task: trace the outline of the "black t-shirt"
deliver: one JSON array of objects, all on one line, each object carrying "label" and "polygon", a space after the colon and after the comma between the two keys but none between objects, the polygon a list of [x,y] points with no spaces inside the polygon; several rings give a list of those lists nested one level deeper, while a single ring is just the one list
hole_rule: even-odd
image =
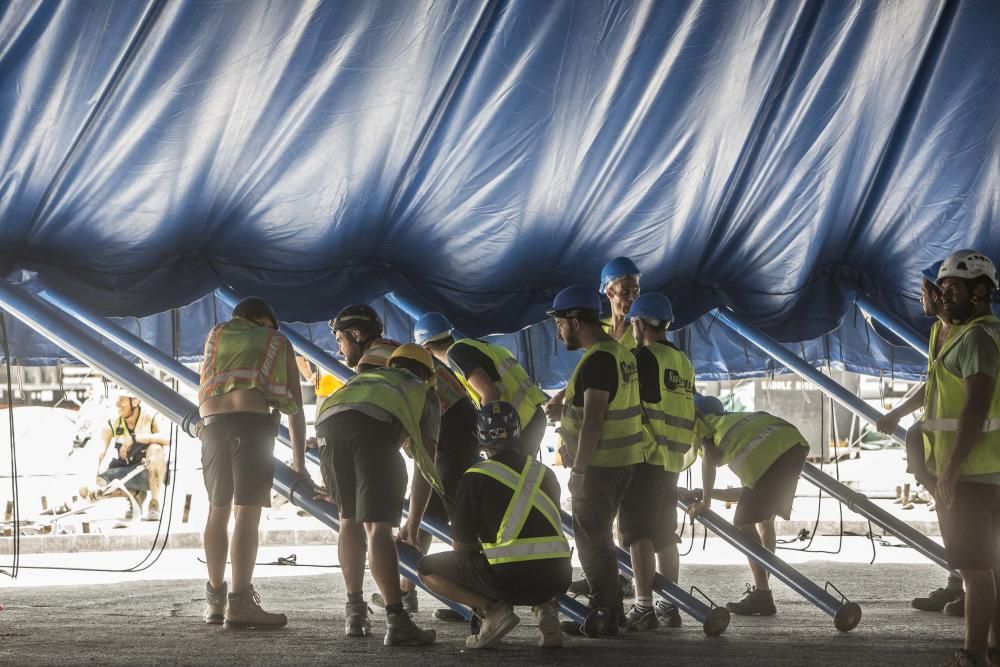
[{"label": "black t-shirt", "polygon": [[475,433],[477,417],[477,410],[469,397],[463,397],[451,406],[441,417],[438,445],[439,451],[455,454],[471,450],[478,454],[479,444]]},{"label": "black t-shirt", "polygon": [[582,408],[584,404],[584,392],[590,388],[609,392],[609,403],[615,398],[619,382],[617,362],[614,356],[610,352],[598,351],[588,357],[577,375],[573,400],[573,406]]},{"label": "black t-shirt", "polygon": [[[661,399],[661,374],[667,369],[660,369],[658,361],[653,352],[647,347],[638,347],[634,352],[637,362],[641,401],[652,404],[659,403]],[[655,341],[653,345],[664,345],[677,350],[676,346],[666,341]]]},{"label": "black t-shirt", "polygon": [[[459,482],[455,502],[455,514],[452,520],[452,536],[457,541],[470,544],[495,542],[499,528],[514,492],[510,488],[490,477],[477,473],[466,473]],[[547,590],[556,582],[560,581],[569,565],[569,558],[555,558],[492,566],[508,590]],[[552,536],[554,528],[536,508],[531,510],[519,535],[523,538]],[[513,449],[508,449],[496,455],[493,460],[504,464],[520,473],[528,457]],[[552,499],[557,508],[560,504],[560,488],[557,478],[551,469],[547,469],[540,489]]]},{"label": "black t-shirt", "polygon": [[499,382],[501,378],[495,364],[491,358],[478,349],[462,341],[458,341],[449,348],[447,355],[450,367],[456,370],[466,379],[475,369],[480,368],[484,371],[492,382]]}]

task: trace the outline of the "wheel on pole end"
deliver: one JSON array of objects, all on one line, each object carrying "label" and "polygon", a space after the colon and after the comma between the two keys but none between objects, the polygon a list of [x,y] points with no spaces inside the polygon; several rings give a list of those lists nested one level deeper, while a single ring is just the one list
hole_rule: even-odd
[{"label": "wheel on pole end", "polygon": [[860,622],[862,615],[861,607],[856,602],[846,602],[838,611],[834,617],[834,622],[836,629],[842,632],[847,632],[853,630]]},{"label": "wheel on pole end", "polygon": [[730,622],[731,616],[730,611],[724,607],[714,607],[706,616],[702,626],[706,636],[713,637],[721,635],[727,628]]},{"label": "wheel on pole end", "polygon": [[581,627],[583,634],[591,638],[599,637],[606,634],[607,629],[610,622],[610,614],[607,609],[599,608],[591,611],[586,617]]}]

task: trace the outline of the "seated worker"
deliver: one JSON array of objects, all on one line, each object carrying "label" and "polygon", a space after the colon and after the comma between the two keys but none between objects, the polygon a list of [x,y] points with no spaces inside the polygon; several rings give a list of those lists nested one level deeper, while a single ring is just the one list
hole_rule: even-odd
[{"label": "seated worker", "polygon": [[[700,420],[696,439],[700,438],[703,460],[703,488],[700,498],[689,506],[689,515],[695,516],[710,508],[713,498],[737,503],[734,524],[751,542],[761,544],[771,552],[775,551],[774,519],[777,514],[789,520],[798,479],[809,451],[807,442],[798,429],[784,420],[764,412],[744,413],[727,413],[717,397],[697,395],[694,401]],[[749,587],[740,602],[726,604],[733,614],[770,616],[777,613],[768,583],[768,572],[750,558],[749,563],[755,586]],[[742,489],[714,490],[715,468],[727,464],[744,485]]]},{"label": "seated worker", "polygon": [[562,646],[562,640],[555,597],[566,591],[571,579],[571,550],[561,528],[559,511],[560,487],[555,474],[543,464],[519,452],[516,446],[520,436],[520,424],[516,409],[509,403],[498,401],[484,406],[478,415],[477,430],[480,445],[489,458],[466,472],[459,483],[452,528],[453,550],[423,557],[417,565],[421,580],[431,591],[472,608],[482,620],[479,634],[467,637],[466,646],[472,649],[485,648],[496,644],[520,622],[513,605],[532,605],[540,632],[539,647]]},{"label": "seated worker", "polygon": [[546,418],[541,407],[548,398],[534,383],[513,355],[505,347],[475,339],[465,338],[456,341],[453,335],[454,328],[442,313],[432,312],[421,317],[414,325],[415,340],[442,363],[447,363],[457,375],[478,407],[499,400],[509,402],[517,409],[520,423],[524,426],[518,448],[525,455],[533,457],[537,455],[546,427]]},{"label": "seated worker", "polygon": [[[161,490],[166,480],[167,467],[165,448],[169,446],[169,434],[161,428],[156,412],[143,408],[138,397],[128,390],[121,390],[115,402],[116,416],[104,426],[100,435],[101,445],[97,460],[97,487],[103,487],[114,480],[124,478],[139,466],[145,463],[145,470],[125,482],[126,489],[132,493],[140,507],[144,502],[148,490],[150,498],[145,521],[159,521],[161,512]],[[110,462],[107,470],[100,472],[100,467],[113,440],[116,455]],[[124,518],[130,519],[134,516],[131,502]]]}]

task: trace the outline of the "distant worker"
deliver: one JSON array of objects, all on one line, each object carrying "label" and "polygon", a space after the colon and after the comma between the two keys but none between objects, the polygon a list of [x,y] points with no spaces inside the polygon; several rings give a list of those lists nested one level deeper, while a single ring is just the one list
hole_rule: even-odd
[{"label": "distant worker", "polygon": [[[124,483],[126,489],[131,492],[141,509],[147,493],[149,493],[149,505],[144,519],[148,521],[159,521],[161,513],[161,495],[166,477],[167,464],[166,449],[170,443],[168,433],[162,429],[157,415],[154,411],[144,408],[138,396],[129,389],[121,389],[115,401],[116,416],[105,424],[99,436],[101,444],[97,459],[98,472],[97,487],[104,487],[114,480],[124,479],[141,465],[146,466],[144,470]],[[99,471],[112,441],[115,448],[115,455],[104,472]],[[133,509],[131,501],[124,518],[133,519]]]},{"label": "distant worker", "polygon": [[[920,301],[925,317],[936,318],[931,328],[928,352],[928,378],[934,361],[951,334],[952,327],[943,310],[941,290],[937,285],[937,275],[943,262],[939,261],[922,272],[921,279]],[[951,571],[948,576],[946,586],[933,591],[926,597],[914,598],[911,603],[912,608],[924,611],[943,612],[947,615],[960,617],[964,615],[964,590],[960,572]],[[898,426],[901,418],[925,407],[926,397],[926,384],[916,390],[911,397],[889,412],[876,422],[876,427],[879,432],[891,435]],[[906,432],[906,444],[907,472],[914,473],[916,469],[912,462],[919,462],[920,470],[924,471],[925,445],[921,424],[918,420]],[[918,480],[928,491],[933,492],[936,481],[933,477],[921,475]]]},{"label": "distant worker", "polygon": [[485,405],[479,413],[478,426],[479,442],[489,458],[468,470],[459,482],[452,528],[453,550],[423,557],[418,567],[422,581],[435,593],[470,607],[483,619],[479,633],[468,637],[465,646],[474,649],[492,647],[520,622],[513,605],[533,605],[542,647],[562,646],[562,640],[555,597],[566,591],[572,571],[570,546],[562,531],[560,517],[560,486],[554,473],[544,465],[518,451],[520,425],[517,410],[509,403],[498,401]]},{"label": "distant worker", "polygon": [[[726,411],[717,397],[699,395],[694,398],[697,413],[710,430],[700,442],[703,459],[703,487],[700,500],[695,500],[689,507],[689,515],[695,516],[710,508],[713,498],[737,503],[734,519],[735,526],[750,541],[762,545],[771,552],[775,552],[776,542],[774,520],[777,515],[789,520],[799,477],[809,452],[808,443],[795,426],[779,418],[764,412],[741,413]],[[755,586],[749,587],[740,601],[726,605],[733,614],[770,616],[777,613],[768,581],[768,572],[753,560],[748,559]],[[715,490],[716,468],[727,464],[743,485],[742,489]]]},{"label": "distant worker", "polygon": [[926,482],[934,492],[948,566],[961,571],[965,587],[965,644],[946,663],[952,665],[979,665],[1000,663],[1000,654],[995,633],[998,626],[996,581],[1000,578],[1000,552],[996,533],[1000,520],[1000,384],[996,381],[1000,366],[1000,321],[992,312],[992,300],[999,283],[994,263],[976,250],[961,250],[946,257],[937,273],[945,317],[953,326],[951,336],[941,347],[929,370],[922,427],[929,440],[925,470],[916,461],[915,475]]},{"label": "distant worker", "polygon": [[[280,628],[287,623],[286,615],[264,611],[251,582],[258,549],[258,530],[261,508],[269,506],[274,467],[273,450],[281,413],[288,414],[293,453],[293,469],[301,474],[305,471],[305,423],[298,370],[292,345],[278,331],[280,322],[265,300],[251,296],[237,303],[231,320],[213,327],[206,339],[199,394],[203,473],[210,504],[204,537],[208,573],[206,622],[238,628]],[[225,577],[227,554],[232,564],[232,591],[228,595]],[[235,503],[235,524],[230,548],[228,526]]]},{"label": "distant worker", "polygon": [[502,346],[467,337],[456,341],[453,335],[454,328],[443,314],[434,312],[424,315],[415,323],[415,340],[439,360],[449,365],[464,385],[476,405],[481,406],[500,400],[510,403],[517,409],[520,423],[524,425],[518,445],[519,451],[528,456],[536,456],[546,428],[546,419],[541,407],[548,397],[534,384],[523,367],[507,349]]},{"label": "distant worker", "polygon": [[434,643],[436,631],[417,628],[402,604],[396,548],[392,531],[399,524],[407,485],[407,469],[399,450],[402,444],[417,464],[411,484],[408,519],[399,532],[401,540],[415,546],[419,541],[419,526],[432,489],[442,490],[434,465],[440,422],[439,401],[433,389],[434,367],[431,355],[415,344],[403,344],[392,353],[388,367],[360,372],[322,403],[316,419],[322,474],[329,488],[335,488],[341,523],[338,545],[339,560],[347,589],[345,632],[350,637],[365,637],[372,632],[362,588],[365,570],[366,535],[371,571],[385,604],[387,627],[383,642],[387,646],[413,646]]},{"label": "distant worker", "polygon": [[[593,290],[575,284],[558,293],[548,314],[555,318],[558,335],[567,350],[585,350],[566,387],[564,404],[552,416],[560,420],[561,459],[572,467],[569,486],[572,497],[574,534],[581,564],[591,591],[591,607],[605,609],[611,614],[607,634],[617,635],[626,621],[612,525],[632,477],[635,464],[643,462],[649,436],[643,426],[636,361],[632,353],[604,332],[600,320],[600,302]],[[579,633],[578,628],[571,623],[564,626],[565,631]]]},{"label": "distant worker", "polygon": [[627,615],[627,628],[636,631],[650,630],[659,627],[658,618],[671,628],[681,626],[681,616],[676,606],[659,598],[654,608],[652,596],[657,559],[660,573],[674,584],[678,581],[679,565],[677,526],[678,475],[694,463],[697,454],[693,446],[695,433],[694,370],[687,356],[667,340],[667,331],[673,320],[672,304],[666,296],[656,293],[647,293],[635,299],[629,311],[635,337],[639,345],[635,351],[640,395],[646,427],[652,437],[645,452],[645,462],[637,464],[621,506],[619,521],[623,547],[630,549],[635,578],[636,598]]}]

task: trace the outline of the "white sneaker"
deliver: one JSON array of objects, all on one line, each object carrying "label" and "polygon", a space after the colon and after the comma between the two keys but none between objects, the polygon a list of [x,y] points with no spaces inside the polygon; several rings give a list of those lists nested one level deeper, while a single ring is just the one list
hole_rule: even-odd
[{"label": "white sneaker", "polygon": [[559,647],[563,646],[563,639],[558,614],[557,605],[553,600],[542,605],[533,607],[533,614],[539,630],[539,635],[538,646],[543,647]]},{"label": "white sneaker", "polygon": [[486,611],[478,634],[468,636],[466,643],[468,649],[480,649],[494,646],[520,622],[519,618],[513,611],[511,607],[501,602],[496,602],[492,608]]}]

